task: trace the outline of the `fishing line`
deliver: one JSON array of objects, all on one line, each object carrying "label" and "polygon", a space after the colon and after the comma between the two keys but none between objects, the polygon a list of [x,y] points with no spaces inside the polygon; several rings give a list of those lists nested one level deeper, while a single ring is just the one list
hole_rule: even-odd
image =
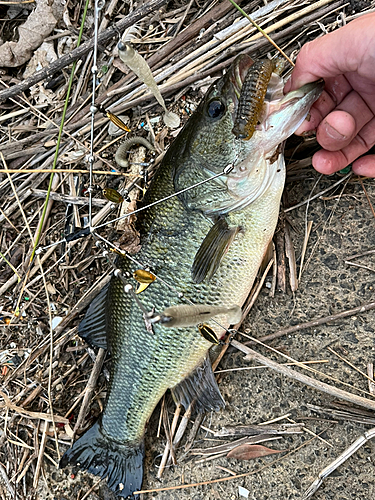
[{"label": "fishing line", "polygon": [[165,197],[150,204],[135,210],[124,215],[107,222],[91,228],[91,230],[95,230],[106,226],[114,222],[116,222],[130,216],[138,213],[151,207],[168,200],[183,193],[200,186],[221,176],[227,175],[233,170],[234,166],[234,162],[227,165],[223,170],[223,171],[199,182]]},{"label": "fishing line", "polygon": [[[39,247],[36,251],[37,254],[49,248],[60,244],[64,242],[69,242],[89,235],[90,234],[94,234],[99,235],[94,231],[96,230],[118,221],[136,214],[149,208],[163,202],[206,183],[211,181],[221,176],[228,175],[233,170],[236,159],[233,162],[227,165],[221,172],[181,190],[174,193],[152,203],[116,218],[94,227],[88,226],[67,238],[62,239],[49,245],[43,247]],[[130,191],[125,189],[123,196]]]},{"label": "fishing line", "polygon": [[91,68],[92,76],[92,97],[90,109],[91,117],[90,142],[90,153],[88,157],[89,169],[89,185],[88,189],[89,197],[89,227],[91,227],[92,221],[92,204],[93,176],[94,152],[94,126],[95,114],[97,110],[95,106],[96,79],[98,71],[97,64],[98,27],[98,21],[99,13],[105,5],[105,0],[95,0],[94,17],[94,35],[93,58],[93,63]]}]

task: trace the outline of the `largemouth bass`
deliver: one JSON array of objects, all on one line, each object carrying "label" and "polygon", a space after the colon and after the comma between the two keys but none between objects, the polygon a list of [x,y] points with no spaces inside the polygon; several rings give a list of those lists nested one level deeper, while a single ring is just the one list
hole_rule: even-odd
[{"label": "largemouth bass", "polygon": [[[302,122],[323,88],[322,83],[311,83],[283,97],[281,77],[271,75],[261,120],[249,141],[237,140],[232,131],[243,81],[253,62],[248,56],[239,56],[226,75],[212,85],[203,100],[169,149],[147,192],[143,203],[145,207],[171,195],[177,194],[140,212],[137,223],[142,239],[142,247],[136,258],[157,277],[137,296],[115,276],[92,302],[79,328],[80,335],[92,344],[109,349],[112,357],[110,379],[104,412],[96,423],[63,456],[60,465],[76,464],[94,474],[107,478],[109,487],[122,497],[126,497],[141,487],[143,472],[143,437],[146,424],[158,402],[169,387],[175,400],[187,407],[194,398],[199,411],[220,409],[224,405],[207,356],[212,340],[222,337],[231,322],[233,315],[245,301],[276,226],[285,176],[283,156],[280,145]],[[119,257],[117,265],[130,285],[138,286],[133,276],[140,267],[131,260]],[[168,310],[164,317],[172,317],[180,327],[171,327],[154,320]],[[205,308],[178,308],[182,304],[209,305]],[[196,323],[204,312],[206,322],[198,330]],[[144,310],[152,312],[149,321],[139,306],[139,300]],[[178,321],[180,314],[185,314],[182,323]]]}]

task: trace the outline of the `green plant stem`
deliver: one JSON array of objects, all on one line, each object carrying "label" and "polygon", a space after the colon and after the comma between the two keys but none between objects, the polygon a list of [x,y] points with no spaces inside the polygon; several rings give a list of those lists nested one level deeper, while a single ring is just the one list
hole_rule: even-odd
[{"label": "green plant stem", "polygon": [[228,0],[243,16],[247,18],[252,25],[274,46],[290,64],[294,67],[295,65],[292,61],[284,52],[269,36],[256,22],[252,20],[244,10],[232,0]]}]

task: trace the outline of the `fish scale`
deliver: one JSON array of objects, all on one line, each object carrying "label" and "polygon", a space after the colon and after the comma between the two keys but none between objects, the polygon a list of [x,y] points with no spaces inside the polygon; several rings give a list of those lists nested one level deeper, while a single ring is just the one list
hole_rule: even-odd
[{"label": "fish scale", "polygon": [[[143,204],[147,209],[138,213],[137,228],[141,235],[141,249],[136,256],[137,261],[150,268],[156,279],[137,296],[146,311],[155,311],[156,317],[169,307],[185,303],[220,307],[220,314],[206,322],[220,339],[229,325],[229,312],[242,306],[247,297],[276,226],[285,173],[283,155],[279,146],[303,121],[311,105],[321,92],[322,84],[309,84],[284,96],[280,92],[280,78],[271,78],[267,94],[274,100],[267,105],[268,112],[249,140],[236,139],[232,133],[242,83],[252,63],[248,56],[239,56],[225,76],[216,81],[167,152],[146,194]],[[142,311],[133,295],[125,291],[123,282],[116,276],[110,282],[93,301],[79,327],[79,334],[91,344],[109,348],[111,355],[111,372],[104,411],[95,424],[63,456],[59,465],[78,464],[82,468],[108,479],[108,484],[119,496],[126,497],[141,488],[143,473],[143,437],[146,425],[156,405],[167,389],[171,388],[174,399],[187,407],[193,400],[198,411],[219,410],[224,404],[208,359],[211,342],[202,336],[192,315],[190,327],[168,327],[156,322],[147,328]],[[131,277],[137,268],[134,262],[120,256],[116,262],[124,277],[130,276],[129,281],[135,288],[137,281]],[[176,195],[160,203],[149,206],[170,195]],[[205,181],[200,185],[190,189],[191,185]]]}]

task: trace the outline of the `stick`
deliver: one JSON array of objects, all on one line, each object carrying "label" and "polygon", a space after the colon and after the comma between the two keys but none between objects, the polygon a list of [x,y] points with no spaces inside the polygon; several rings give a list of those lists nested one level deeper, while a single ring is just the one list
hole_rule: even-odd
[{"label": "stick", "polygon": [[59,423],[68,424],[69,420],[66,418],[54,415],[53,420],[51,415],[46,413],[29,411],[23,408],[12,403],[10,399],[7,395],[0,391],[0,396],[4,399],[5,403],[4,405],[0,405],[0,408],[5,407],[16,412],[21,415],[29,417],[31,419],[41,419],[50,422],[54,421]]},{"label": "stick", "polygon": [[[159,479],[161,478],[167,462],[169,455],[170,450],[171,452],[171,444],[170,440],[168,440],[165,448],[157,475]],[[178,404],[176,408],[172,423],[170,433],[170,437],[172,441],[177,425],[179,416],[182,408],[182,404]],[[173,447],[173,442],[172,445]]]},{"label": "stick", "polygon": [[99,376],[105,356],[106,352],[104,349],[100,348],[97,355],[92,371],[85,390],[85,394],[76,423],[73,430],[73,440],[77,431],[80,427],[83,420],[86,414],[87,408],[89,405],[92,393],[95,388],[97,380]]},{"label": "stick", "polygon": [[33,488],[37,488],[41,469],[43,461],[44,452],[46,444],[47,433],[48,425],[47,421],[44,421],[43,425],[43,429],[42,438],[39,449],[38,458],[35,470],[33,482]]},{"label": "stick", "polygon": [[317,478],[311,485],[305,493],[302,500],[307,500],[311,498],[326,478],[357,451],[362,446],[369,440],[375,437],[375,428],[372,428],[359,437],[355,442],[351,445],[336,459],[324,469],[320,472]]},{"label": "stick", "polygon": [[[375,309],[375,302],[371,302],[371,303],[360,306],[349,310],[343,311],[334,315],[324,317],[308,322],[299,324],[276,332],[259,338],[258,340],[262,342],[269,341],[279,337],[305,329],[317,326],[339,319],[351,316],[360,313]],[[254,345],[254,342],[251,342],[247,345]]]},{"label": "stick", "polygon": [[248,355],[253,360],[265,365],[279,373],[302,383],[320,391],[369,409],[375,410],[375,402],[359,396],[344,391],[297,372],[283,365],[277,363],[260,354],[237,341],[232,340],[231,344],[239,350]]}]

